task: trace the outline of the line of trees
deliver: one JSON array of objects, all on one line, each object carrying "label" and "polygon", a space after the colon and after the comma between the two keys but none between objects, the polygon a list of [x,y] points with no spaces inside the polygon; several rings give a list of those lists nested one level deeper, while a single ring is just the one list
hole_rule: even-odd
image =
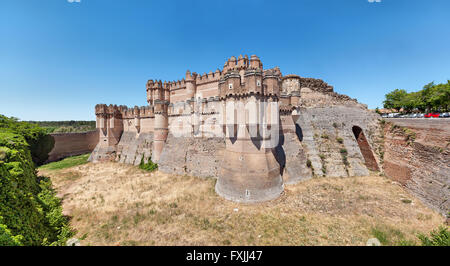
[{"label": "line of trees", "polygon": [[28,121],[28,123],[35,124],[45,129],[47,134],[52,133],[67,133],[82,132],[91,131],[96,129],[96,121],[76,121],[72,120],[70,121]]},{"label": "line of trees", "polygon": [[450,108],[450,79],[447,83],[435,84],[432,82],[424,86],[422,90],[408,93],[403,89],[397,89],[385,95],[385,101],[383,102],[384,108],[400,110],[401,108],[405,112],[410,112],[414,111],[423,112],[447,112]]}]

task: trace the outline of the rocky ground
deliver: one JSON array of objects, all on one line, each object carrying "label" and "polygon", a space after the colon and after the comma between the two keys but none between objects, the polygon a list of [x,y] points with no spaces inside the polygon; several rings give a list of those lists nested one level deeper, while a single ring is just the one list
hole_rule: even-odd
[{"label": "rocky ground", "polygon": [[40,170],[40,174],[50,176],[63,202],[64,213],[71,217],[71,224],[77,231],[76,237],[81,239],[81,245],[365,245],[368,239],[376,237],[385,245],[418,244],[417,233],[428,233],[444,223],[444,217],[425,206],[398,184],[383,176],[378,176],[335,178],[316,178],[293,185],[287,186],[283,195],[274,201],[252,205],[243,205],[227,201],[217,196],[214,191],[215,179],[168,175],[157,171],[152,173],[146,172],[134,166],[117,163],[87,164],[60,170]]}]

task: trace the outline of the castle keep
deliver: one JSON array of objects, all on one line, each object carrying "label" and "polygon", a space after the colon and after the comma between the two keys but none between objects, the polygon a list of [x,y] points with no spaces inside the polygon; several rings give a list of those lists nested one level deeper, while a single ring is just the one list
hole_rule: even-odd
[{"label": "castle keep", "polygon": [[370,170],[378,171],[382,158],[380,154],[378,115],[368,110],[366,106],[347,96],[335,93],[332,87],[321,80],[291,75],[283,75],[278,67],[266,70],[257,55],[231,57],[221,69],[201,75],[188,70],[182,80],[169,82],[157,80],[149,80],[146,85],[148,106],[130,108],[122,106],[98,104],[95,108],[99,141],[90,158],[93,162],[110,160],[137,165],[150,159],[158,163],[160,171],[175,174],[217,178],[216,193],[227,199],[240,202],[258,202],[276,198],[283,192],[284,186],[317,176],[343,177],[368,175]]}]

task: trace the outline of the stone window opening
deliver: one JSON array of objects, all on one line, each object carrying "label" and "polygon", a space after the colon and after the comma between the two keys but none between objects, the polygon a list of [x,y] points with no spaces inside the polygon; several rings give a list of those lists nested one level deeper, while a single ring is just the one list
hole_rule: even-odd
[{"label": "stone window opening", "polygon": [[233,89],[233,85],[231,84],[229,84],[229,88],[230,90]]}]

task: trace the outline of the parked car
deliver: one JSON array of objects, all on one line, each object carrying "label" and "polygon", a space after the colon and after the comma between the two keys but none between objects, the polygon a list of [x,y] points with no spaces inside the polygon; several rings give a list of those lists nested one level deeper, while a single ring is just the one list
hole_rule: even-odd
[{"label": "parked car", "polygon": [[418,115],[417,113],[417,118],[424,118],[424,114],[423,113],[419,113]]},{"label": "parked car", "polygon": [[450,117],[450,113],[448,112],[444,113],[441,113],[439,117],[443,118],[447,118]]},{"label": "parked car", "polygon": [[439,113],[429,113],[423,116],[426,118],[438,118],[439,117]]}]

